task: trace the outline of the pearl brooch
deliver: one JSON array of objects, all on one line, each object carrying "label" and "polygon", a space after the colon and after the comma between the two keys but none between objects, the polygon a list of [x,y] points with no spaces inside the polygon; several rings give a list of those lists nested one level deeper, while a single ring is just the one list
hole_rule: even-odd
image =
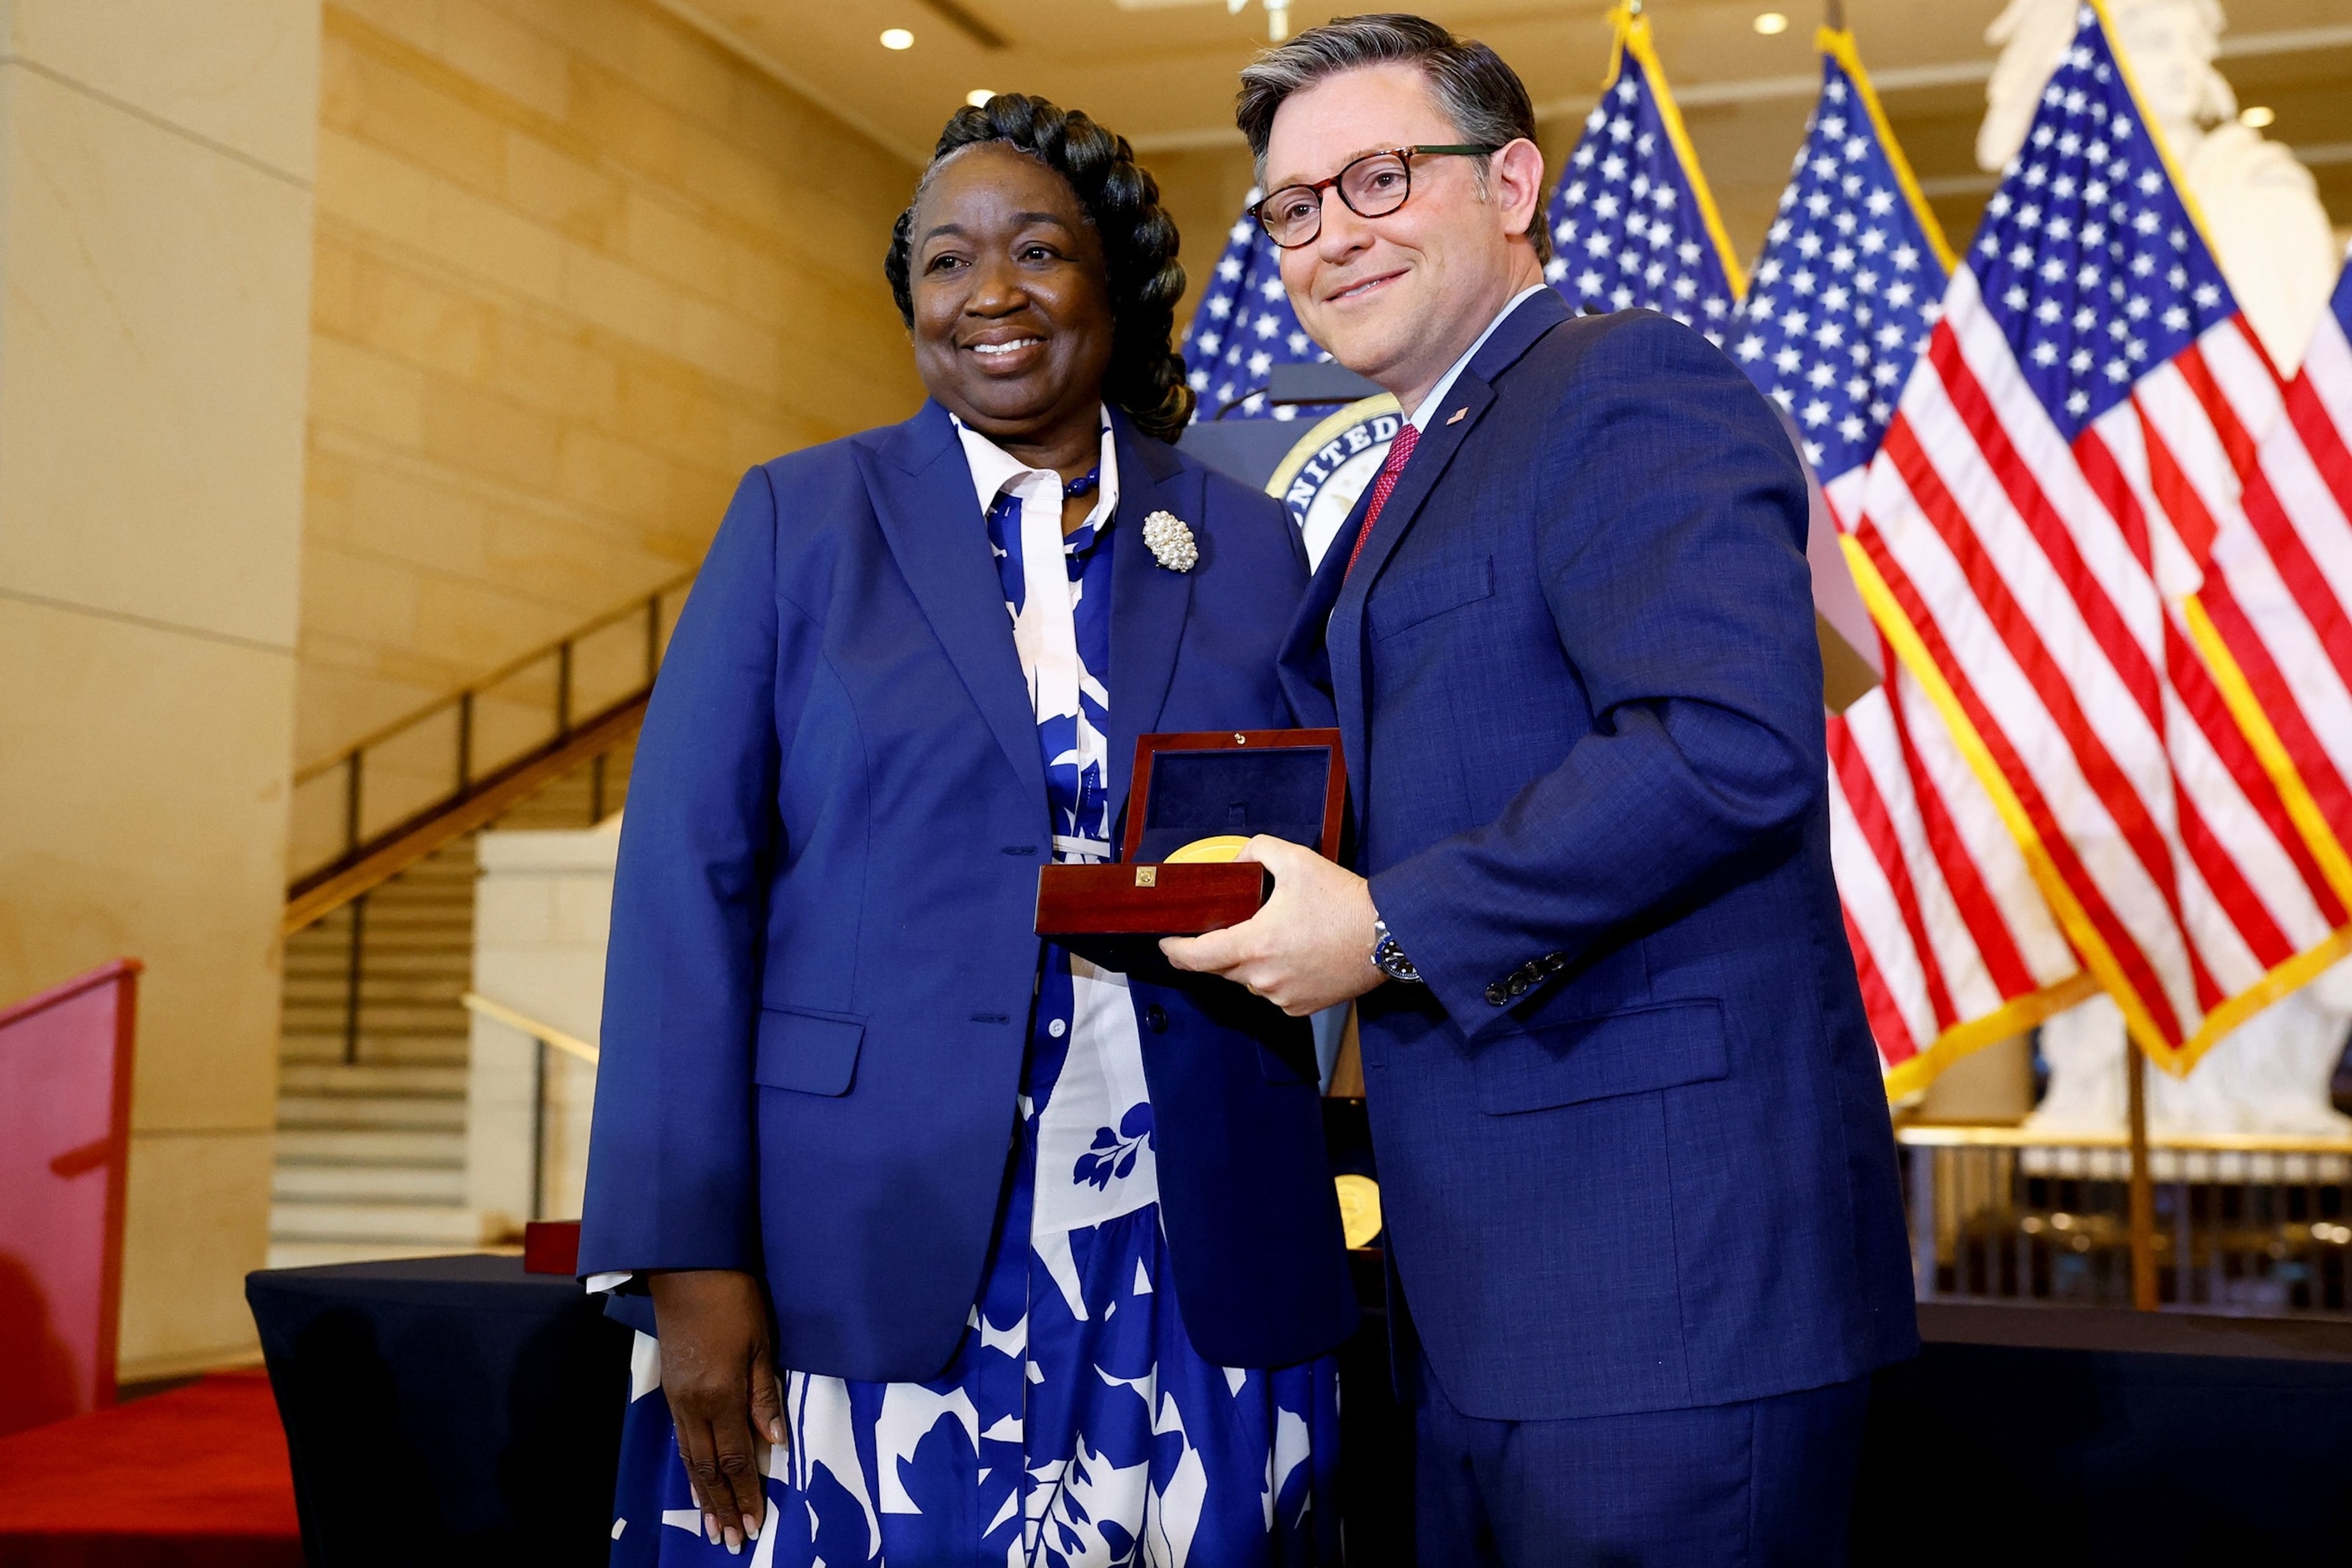
[{"label": "pearl brooch", "polygon": [[1162,568],[1180,573],[1189,573],[1199,561],[1199,552],[1189,525],[1164,510],[1150,512],[1144,521],[1142,538]]}]

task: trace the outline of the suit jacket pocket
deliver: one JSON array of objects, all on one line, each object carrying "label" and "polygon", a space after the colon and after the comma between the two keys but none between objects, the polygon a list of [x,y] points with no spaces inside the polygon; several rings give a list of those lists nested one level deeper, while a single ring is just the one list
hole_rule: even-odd
[{"label": "suit jacket pocket", "polygon": [[861,1016],[783,1007],[764,1007],[760,1016],[753,1078],[760,1085],[824,1096],[841,1096],[850,1089],[866,1025]]},{"label": "suit jacket pocket", "polygon": [[1491,597],[1494,593],[1493,563],[1490,555],[1448,563],[1431,568],[1423,568],[1399,581],[1383,580],[1375,585],[1366,609],[1374,640],[1382,639],[1455,609]]},{"label": "suit jacket pocket", "polygon": [[1490,1115],[1528,1111],[1722,1079],[1728,1073],[1721,1009],[1717,1001],[1706,1000],[1648,1006],[1550,1026],[1498,1039],[1475,1056],[1475,1069],[1480,1108]]}]

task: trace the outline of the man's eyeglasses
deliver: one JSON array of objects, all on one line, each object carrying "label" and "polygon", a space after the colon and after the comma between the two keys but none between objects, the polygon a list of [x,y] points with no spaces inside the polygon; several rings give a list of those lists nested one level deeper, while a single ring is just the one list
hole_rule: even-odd
[{"label": "man's eyeglasses", "polygon": [[1332,177],[1311,184],[1286,186],[1269,195],[1253,209],[1258,222],[1276,247],[1295,249],[1317,239],[1322,226],[1323,192],[1335,188],[1349,210],[1361,218],[1381,217],[1399,209],[1410,195],[1412,159],[1422,156],[1490,154],[1500,150],[1499,144],[1414,145],[1372,153],[1353,160]]}]

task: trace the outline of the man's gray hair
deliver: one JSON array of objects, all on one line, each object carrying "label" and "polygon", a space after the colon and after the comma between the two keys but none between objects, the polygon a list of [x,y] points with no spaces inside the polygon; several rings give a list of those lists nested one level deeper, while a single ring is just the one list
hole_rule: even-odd
[{"label": "man's gray hair", "polygon": [[[1412,14],[1374,14],[1339,18],[1307,29],[1284,44],[1267,49],[1243,70],[1235,118],[1252,150],[1258,183],[1264,184],[1267,147],[1274,120],[1286,99],[1324,79],[1354,69],[1386,64],[1411,64],[1424,74],[1438,105],[1465,142],[1499,146],[1519,139],[1535,140],[1535,120],[1529,95],[1517,73],[1490,47],[1475,40],[1460,39],[1438,24]],[[1527,231],[1540,258],[1549,259],[1550,246],[1540,205]],[[1483,192],[1489,161],[1482,157],[1474,163]]]}]

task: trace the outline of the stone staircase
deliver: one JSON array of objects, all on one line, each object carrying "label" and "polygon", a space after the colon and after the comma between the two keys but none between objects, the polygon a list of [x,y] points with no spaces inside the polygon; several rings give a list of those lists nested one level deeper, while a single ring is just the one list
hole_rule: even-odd
[{"label": "stone staircase", "polygon": [[[470,1021],[461,999],[471,980],[476,863],[474,837],[456,840],[365,896],[361,928],[356,1029],[351,1019],[353,904],[289,938],[285,954],[279,1102],[268,1261],[273,1268],[474,1251],[509,1241],[488,1236],[467,1200],[466,1142]],[[500,829],[581,828],[621,806],[634,749],[634,742],[560,778],[492,825]]]}]

